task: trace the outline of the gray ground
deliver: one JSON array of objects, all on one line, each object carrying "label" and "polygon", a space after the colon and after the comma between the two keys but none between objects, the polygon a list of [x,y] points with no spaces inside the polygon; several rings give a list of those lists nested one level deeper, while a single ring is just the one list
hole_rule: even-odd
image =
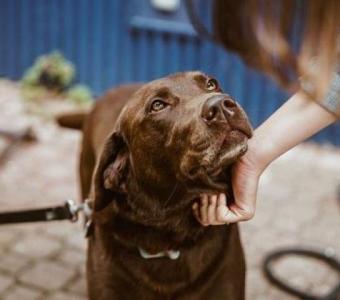
[{"label": "gray ground", "polygon": [[[337,199],[340,185],[340,149],[335,147],[304,144],[291,151],[272,165],[263,176],[260,187],[256,217],[251,221],[241,224],[242,236],[248,264],[247,287],[247,299],[296,299],[285,294],[268,284],[261,272],[261,263],[264,255],[270,250],[283,246],[310,246],[340,255],[340,207]],[[76,132],[57,128],[53,123],[26,114],[17,86],[8,82],[0,81],[0,127],[14,130],[23,128],[27,125],[33,125],[39,139],[37,143],[23,145],[14,152],[7,163],[0,168],[0,204],[1,210],[43,206],[53,204],[60,204],[67,197],[78,199],[77,174],[77,155],[79,148],[80,134]],[[0,299],[47,299],[74,300],[86,298],[86,293],[84,267],[86,242],[80,225],[66,222],[7,226],[0,226]],[[313,261],[302,261],[294,257],[278,262],[276,271],[295,285],[317,293],[324,293],[339,279],[331,270]],[[0,139],[0,149],[6,145],[5,140]]]}]

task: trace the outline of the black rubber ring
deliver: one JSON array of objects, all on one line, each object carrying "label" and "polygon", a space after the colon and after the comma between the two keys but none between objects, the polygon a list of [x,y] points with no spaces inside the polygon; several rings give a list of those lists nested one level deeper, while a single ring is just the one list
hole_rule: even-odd
[{"label": "black rubber ring", "polygon": [[335,300],[340,299],[340,281],[331,292],[326,295],[322,297],[305,292],[293,287],[286,282],[283,281],[276,277],[272,269],[272,263],[278,259],[283,257],[292,255],[296,256],[303,256],[313,258],[322,261],[336,271],[340,276],[340,261],[335,258],[337,257],[329,256],[319,251],[310,249],[298,248],[285,248],[270,252],[265,258],[263,264],[263,271],[266,278],[273,284],[280,289],[288,293],[296,296],[301,299],[308,300]]}]

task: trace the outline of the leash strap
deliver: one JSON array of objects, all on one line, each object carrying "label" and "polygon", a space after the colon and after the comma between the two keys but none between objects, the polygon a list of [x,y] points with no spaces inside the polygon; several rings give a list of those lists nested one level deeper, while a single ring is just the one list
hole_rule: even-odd
[{"label": "leash strap", "polygon": [[32,222],[46,222],[60,220],[69,220],[73,222],[77,220],[77,215],[79,208],[75,205],[73,201],[67,201],[64,205],[37,209],[18,211],[0,212],[0,225],[3,224],[23,223]]},{"label": "leash strap", "polygon": [[280,277],[276,275],[273,269],[273,264],[277,260],[283,257],[292,255],[316,259],[326,264],[340,275],[340,262],[333,253],[327,253],[327,250],[323,253],[312,249],[294,248],[288,248],[286,249],[281,249],[274,251],[270,253],[266,256],[262,267],[264,274],[268,280],[282,290],[292,295],[296,296],[300,299],[307,300],[339,300],[340,294],[340,281],[336,284],[332,290],[328,294],[321,296],[312,294],[306,291],[303,291],[291,285]]}]

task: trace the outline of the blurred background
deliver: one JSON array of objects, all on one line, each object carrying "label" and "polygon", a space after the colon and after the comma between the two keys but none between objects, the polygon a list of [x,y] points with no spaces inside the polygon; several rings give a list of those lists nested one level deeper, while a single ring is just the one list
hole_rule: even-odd
[{"label": "blurred background", "polygon": [[[245,66],[237,56],[229,53],[196,34],[190,22],[184,1],[173,0],[0,0],[0,199],[1,211],[59,204],[67,198],[79,199],[77,166],[80,132],[59,128],[53,120],[57,114],[75,110],[89,110],[96,97],[108,89],[123,83],[139,81],[145,82],[177,71],[200,70],[217,78],[227,92],[240,102],[247,112],[254,127],[258,126],[286,100],[288,95],[267,78]],[[279,246],[307,246],[338,254],[340,250],[339,188],[340,184],[340,125],[333,125],[279,159],[264,173],[260,187],[257,214],[253,220],[240,225],[248,263],[247,299],[294,299],[271,286],[261,274],[261,264],[265,253]],[[86,244],[80,224],[74,225],[66,221],[47,224],[0,226],[0,299],[86,299],[84,265]],[[315,293],[324,294],[338,281],[337,273],[319,263],[292,258],[277,264],[277,272],[296,286]],[[194,7],[202,22],[210,27],[211,1],[196,0]],[[291,34],[292,44],[297,44],[300,25],[297,21]],[[304,10],[302,0],[297,9]]]}]

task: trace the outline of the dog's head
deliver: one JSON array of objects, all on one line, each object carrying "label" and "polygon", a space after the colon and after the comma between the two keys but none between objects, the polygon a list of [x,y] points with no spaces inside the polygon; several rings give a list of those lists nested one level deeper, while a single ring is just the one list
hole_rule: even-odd
[{"label": "dog's head", "polygon": [[113,133],[109,136],[98,165],[95,177],[95,188],[98,194],[105,198],[95,205],[99,208],[103,206],[116,194],[124,194],[132,190],[143,193],[159,200],[168,199],[175,186],[180,184],[188,193],[213,192],[226,190],[226,169],[238,158],[246,152],[247,146],[247,141],[251,136],[252,130],[245,113],[236,101],[222,91],[217,80],[199,72],[187,72],[173,75],[145,84],[133,96],[122,111]]}]

